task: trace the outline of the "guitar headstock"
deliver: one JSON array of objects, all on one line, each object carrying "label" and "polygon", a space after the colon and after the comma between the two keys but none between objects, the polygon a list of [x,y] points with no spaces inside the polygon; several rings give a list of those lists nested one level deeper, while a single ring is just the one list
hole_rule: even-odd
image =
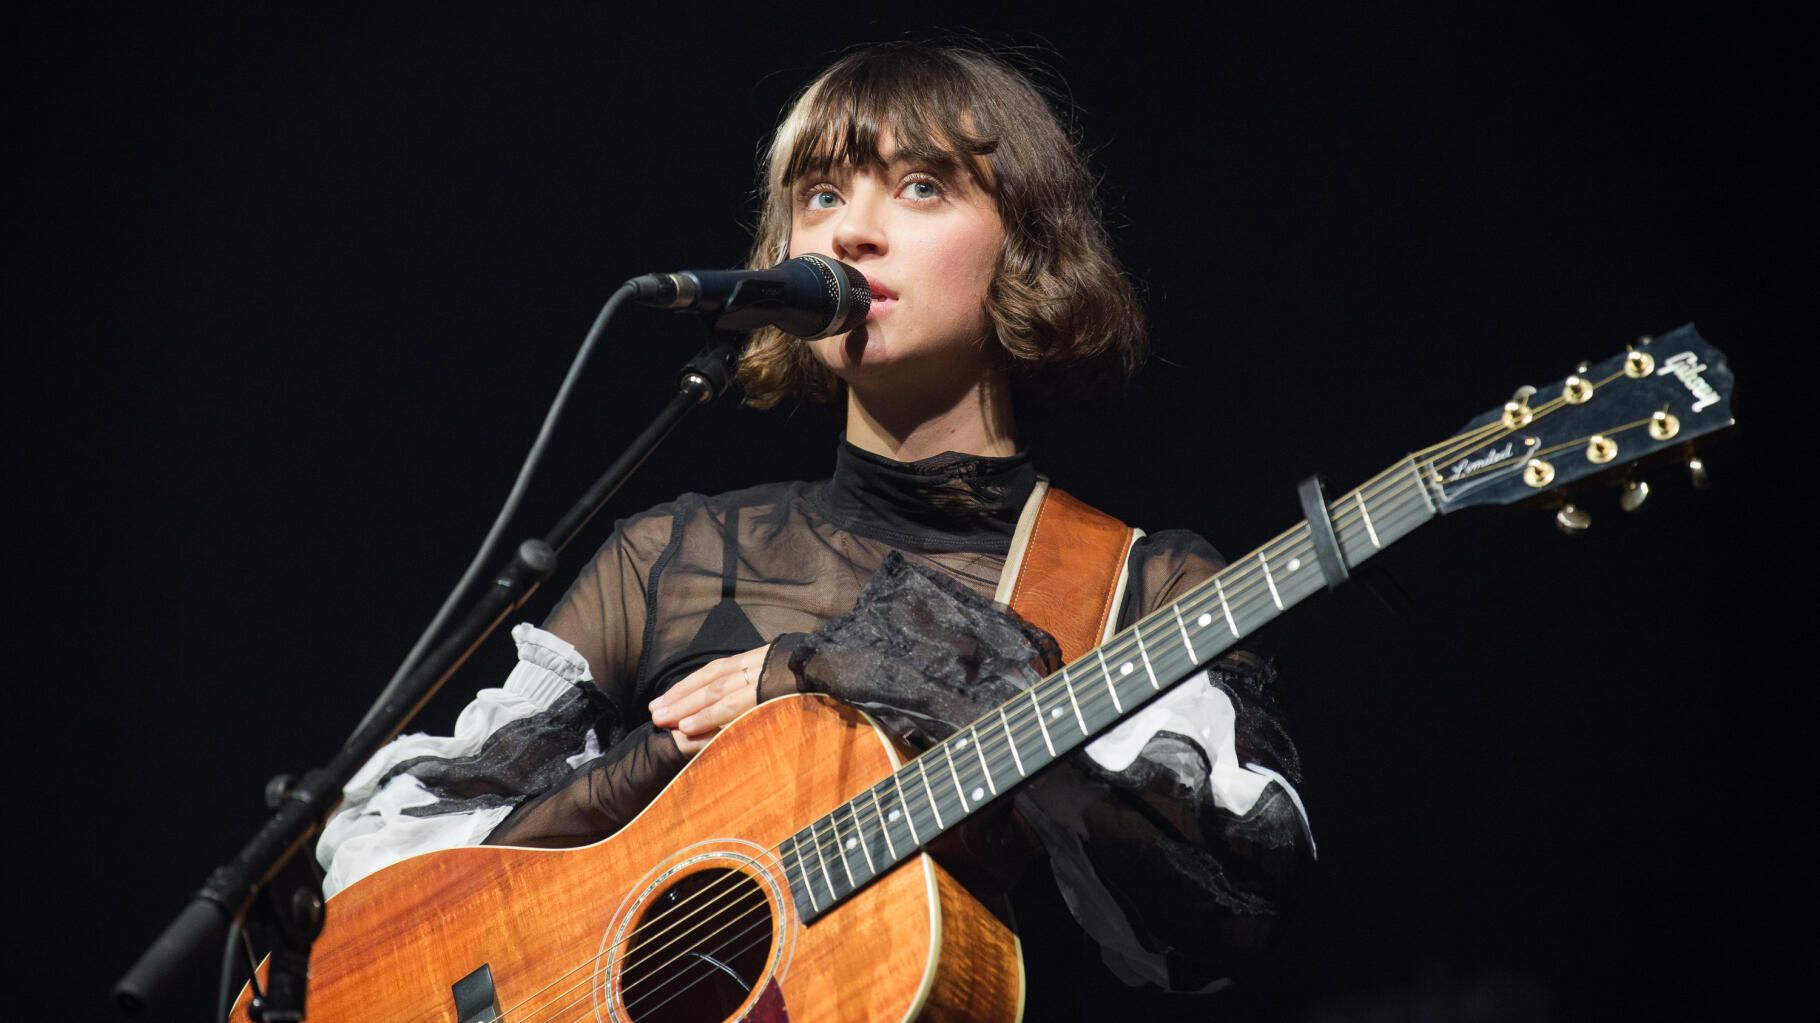
[{"label": "guitar headstock", "polygon": [[1517,503],[1606,475],[1616,475],[1642,460],[1691,451],[1693,441],[1732,425],[1733,376],[1723,354],[1706,342],[1690,324],[1653,339],[1644,338],[1624,352],[1597,363],[1580,365],[1574,374],[1545,388],[1520,388],[1508,403],[1470,420],[1454,437],[1413,454],[1441,514],[1476,505]]}]

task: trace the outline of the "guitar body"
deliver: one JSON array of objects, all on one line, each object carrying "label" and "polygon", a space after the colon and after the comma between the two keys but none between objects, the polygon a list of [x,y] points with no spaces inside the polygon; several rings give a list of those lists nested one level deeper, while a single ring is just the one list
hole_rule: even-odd
[{"label": "guitar body", "polygon": [[[416,856],[359,881],[328,902],[325,929],[314,947],[307,1008],[311,1023],[474,1019],[475,998],[492,1003],[478,1018],[513,1023],[601,1020],[648,1023],[688,1020],[1014,1020],[1022,1016],[1023,978],[1016,936],[926,854],[906,861],[807,926],[801,923],[783,865],[768,851],[817,818],[902,765],[889,738],[861,713],[820,696],[795,696],[762,704],[723,731],[637,818],[612,837],[578,850],[466,847]],[[470,977],[463,1012],[451,988]],[[244,991],[232,1017],[246,1020]]]}]

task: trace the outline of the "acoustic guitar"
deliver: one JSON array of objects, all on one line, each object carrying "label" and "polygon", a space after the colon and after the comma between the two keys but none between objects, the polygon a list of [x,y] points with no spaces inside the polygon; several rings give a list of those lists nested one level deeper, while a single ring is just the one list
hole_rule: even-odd
[{"label": "acoustic guitar", "polygon": [[[611,838],[569,851],[476,846],[420,855],[367,877],[332,898],[314,953],[307,1007],[310,1021],[501,1023],[900,1020],[1009,1020],[1022,1015],[1023,979],[1017,936],[922,850],[1047,766],[1122,720],[1326,584],[1336,556],[1356,566],[1429,520],[1465,507],[1540,499],[1561,503],[1558,520],[1573,528],[1575,488],[1614,474],[1635,498],[1634,466],[1693,455],[1690,442],[1731,425],[1732,373],[1690,324],[1538,389],[1525,387],[1445,440],[1413,452],[1166,606],[914,758],[863,714],[822,696],[795,696],[761,704],[722,731],[643,813]],[[233,1019],[246,1019],[250,988],[236,1002]]]}]

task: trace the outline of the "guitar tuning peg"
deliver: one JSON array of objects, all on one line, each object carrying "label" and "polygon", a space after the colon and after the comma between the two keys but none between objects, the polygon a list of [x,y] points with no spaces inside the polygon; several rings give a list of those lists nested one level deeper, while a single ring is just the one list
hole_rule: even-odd
[{"label": "guitar tuning peg", "polygon": [[1635,513],[1644,509],[1651,492],[1648,483],[1640,480],[1632,479],[1624,482],[1619,498],[1619,505],[1622,510],[1628,513]]},{"label": "guitar tuning peg", "polygon": [[1701,490],[1708,489],[1710,485],[1710,480],[1707,468],[1702,458],[1697,456],[1689,459],[1686,463],[1691,483],[1694,488]]},{"label": "guitar tuning peg", "polygon": [[1577,374],[1584,374],[1589,372],[1591,368],[1591,362],[1586,360],[1582,360],[1575,364],[1574,372]]},{"label": "guitar tuning peg", "polygon": [[1652,355],[1646,350],[1653,341],[1653,336],[1643,334],[1633,345],[1628,345],[1623,367],[1624,374],[1634,379],[1647,378],[1655,371],[1655,361]]},{"label": "guitar tuning peg", "polygon": [[1557,512],[1554,518],[1555,525],[1563,533],[1571,536],[1583,534],[1591,527],[1591,517],[1589,513],[1573,504],[1569,503],[1562,506]]},{"label": "guitar tuning peg", "polygon": [[1506,429],[1517,429],[1529,424],[1533,418],[1533,413],[1529,406],[1529,400],[1536,392],[1536,387],[1525,385],[1516,390],[1510,400],[1505,404],[1501,418]]}]

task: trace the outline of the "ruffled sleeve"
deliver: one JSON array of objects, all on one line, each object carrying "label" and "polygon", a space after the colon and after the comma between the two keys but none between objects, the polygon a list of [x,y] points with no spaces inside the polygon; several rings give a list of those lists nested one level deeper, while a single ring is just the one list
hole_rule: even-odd
[{"label": "ruffled sleeve", "polygon": [[521,623],[512,630],[519,661],[501,687],[481,690],[459,716],[453,735],[408,734],[385,747],[352,779],[316,847],[329,895],[373,872],[416,854],[501,839],[502,825],[516,824],[505,837],[542,845],[580,844],[607,832],[586,830],[666,782],[684,762],[667,733],[636,724],[645,715],[631,712],[649,607],[648,586],[655,565],[671,542],[672,518],[667,505],[622,522],[574,583],[543,628]]},{"label": "ruffled sleeve", "polygon": [[325,892],[331,895],[364,876],[415,854],[480,842],[526,795],[542,790],[570,768],[598,756],[600,749],[594,729],[603,710],[587,664],[571,644],[544,630],[523,623],[512,630],[519,660],[501,687],[483,689],[461,713],[451,736],[415,734],[396,739],[366,764],[346,787],[343,802],[328,822],[317,846],[318,859],[326,870]]},{"label": "ruffled sleeve", "polygon": [[[1275,671],[1249,652],[1237,651],[1217,660],[1055,768],[1018,796],[1019,813],[1041,840],[1062,897],[1080,926],[1098,943],[1107,965],[1124,980],[1181,992],[1217,990],[1264,949],[1315,850],[1299,793],[1300,762],[1270,695]],[[1131,553],[1131,576],[1120,624],[1127,625],[1180,597],[1224,565],[1214,548],[1192,533],[1172,531],[1141,538]]]}]

